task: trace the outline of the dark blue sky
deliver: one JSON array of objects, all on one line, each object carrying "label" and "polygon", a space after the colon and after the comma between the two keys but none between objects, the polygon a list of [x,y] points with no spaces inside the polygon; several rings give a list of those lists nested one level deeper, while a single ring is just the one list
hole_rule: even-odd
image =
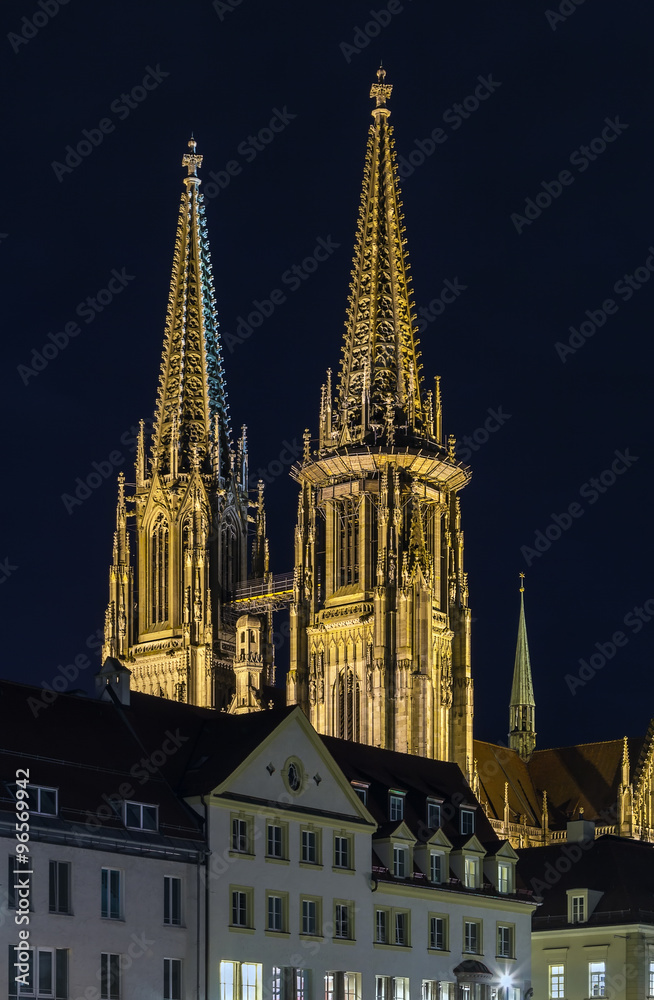
[{"label": "dark blue sky", "polygon": [[[297,487],[280,468],[307,426],[315,433],[324,369],[338,365],[370,107],[368,91],[381,58],[394,88],[390,106],[402,168],[404,205],[425,376],[442,375],[445,434],[454,433],[474,475],[462,498],[474,633],[477,737],[504,740],[518,616],[518,572],[526,572],[526,601],[540,746],[642,734],[654,712],[649,666],[654,624],[644,606],[654,595],[651,573],[651,316],[654,305],[654,225],[651,194],[652,124],[651,41],[654,16],[642,3],[600,1],[549,7],[538,2],[434,4],[428,0],[271,4],[265,0],[93,4],[13,1],[2,7],[3,207],[0,219],[4,316],[2,529],[0,535],[0,606],[3,618],[3,676],[50,683],[60,666],[88,653],[87,639],[104,621],[118,468],[132,478],[133,427],[153,413],[186,141],[192,129],[204,158],[203,175],[233,426],[248,425],[251,471],[265,471],[273,570],[290,570]],[[77,479],[114,467],[83,503],[71,505]],[[565,679],[579,674],[581,660],[607,661],[581,687]],[[268,314],[256,329],[247,319],[262,301]],[[320,245],[327,260],[304,266]],[[86,685],[99,660],[94,658],[79,680]]]}]

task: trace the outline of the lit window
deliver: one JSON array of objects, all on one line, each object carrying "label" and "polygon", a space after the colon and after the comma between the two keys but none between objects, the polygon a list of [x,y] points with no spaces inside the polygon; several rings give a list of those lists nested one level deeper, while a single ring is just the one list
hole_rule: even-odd
[{"label": "lit window", "polygon": [[430,917],[430,948],[436,950],[444,950],[446,946],[445,941],[445,919],[441,917]]},{"label": "lit window", "polygon": [[405,847],[394,845],[393,848],[393,875],[399,878],[403,878],[407,877],[407,872],[408,866],[407,859],[408,851]]},{"label": "lit window", "polygon": [[478,888],[478,859],[474,858],[466,857],[464,864],[464,883],[467,888]]},{"label": "lit window", "polygon": [[404,818],[404,795],[391,793],[389,797],[389,819],[392,821],[398,821]]},{"label": "lit window", "polygon": [[384,976],[375,976],[375,1000],[391,1000],[390,977]]},{"label": "lit window", "polygon": [[262,965],[253,963],[242,963],[240,966],[240,1000],[260,1000],[261,992]]},{"label": "lit window", "polygon": [[71,913],[70,886],[71,864],[69,862],[49,861],[49,912],[67,914]]},{"label": "lit window", "polygon": [[392,1000],[409,1000],[409,979],[405,977],[395,977],[391,979],[392,991]]},{"label": "lit window", "polygon": [[343,972],[343,996],[344,1000],[359,1000],[360,996],[360,973]]},{"label": "lit window", "polygon": [[564,965],[549,965],[549,994],[550,1000],[562,1000],[565,996],[565,970]]},{"label": "lit window", "polygon": [[511,986],[507,988],[507,1000],[521,1000],[521,991],[519,987]]},{"label": "lit window", "polygon": [[513,958],[513,926],[499,925],[497,929],[497,957]]},{"label": "lit window", "polygon": [[408,912],[395,912],[395,945],[408,946],[409,942],[408,937]]},{"label": "lit window", "polygon": [[422,1000],[440,1000],[438,985],[438,981],[430,980],[422,980]]},{"label": "lit window", "polygon": [[182,1000],[182,962],[178,959],[164,958],[164,985],[163,994],[164,1000]]},{"label": "lit window", "polygon": [[302,830],[301,837],[301,858],[302,862],[307,863],[314,864],[318,863],[318,855],[317,832],[306,830]]},{"label": "lit window", "polygon": [[120,1000],[120,954],[101,953],[100,980],[100,992],[101,1000]]},{"label": "lit window", "polygon": [[434,883],[441,883],[443,880],[443,867],[444,855],[439,852],[432,851],[430,854],[430,881]]},{"label": "lit window", "polygon": [[571,918],[573,923],[581,923],[585,922],[585,900],[584,896],[571,896]]},{"label": "lit window", "polygon": [[649,967],[649,984],[648,997],[654,997],[654,962],[650,960]]},{"label": "lit window", "polygon": [[473,835],[475,828],[475,814],[473,810],[461,808],[460,813],[460,832],[464,835]]},{"label": "lit window", "polygon": [[503,863],[498,863],[498,881],[497,888],[500,893],[509,893],[511,890],[511,866]]},{"label": "lit window", "polygon": [[125,804],[125,827],[130,828],[151,831],[157,830],[157,806],[134,802],[127,801]]},{"label": "lit window", "polygon": [[274,858],[283,858],[283,831],[281,826],[269,824],[267,828],[267,856]]},{"label": "lit window", "polygon": [[308,1000],[309,992],[309,971],[304,969],[291,967],[273,967],[270,985],[270,1000]]},{"label": "lit window", "polygon": [[589,962],[589,997],[605,997],[605,961],[598,962]]},{"label": "lit window", "polygon": [[249,853],[249,837],[248,824],[246,820],[234,818],[232,821],[232,851],[242,853]]},{"label": "lit window", "polygon": [[427,826],[431,829],[438,829],[441,825],[441,807],[439,803],[429,802],[428,800],[427,807]]},{"label": "lit window", "polygon": [[477,922],[471,921],[466,921],[464,924],[464,951],[469,953],[478,954],[480,942],[479,925]]},{"label": "lit window", "polygon": [[117,919],[122,919],[122,894],[121,890],[122,874],[120,870],[104,868],[101,871],[101,914],[102,918]]},{"label": "lit window", "polygon": [[181,926],[181,888],[182,882],[181,878],[169,876],[164,876],[164,924],[177,926]]}]

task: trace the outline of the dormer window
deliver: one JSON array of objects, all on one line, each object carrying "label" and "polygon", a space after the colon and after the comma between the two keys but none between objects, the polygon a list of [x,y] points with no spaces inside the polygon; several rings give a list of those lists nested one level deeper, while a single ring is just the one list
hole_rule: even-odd
[{"label": "dormer window", "polygon": [[55,788],[28,784],[27,789],[30,812],[35,815],[57,816],[58,790]]},{"label": "dormer window", "polygon": [[403,819],[404,815],[404,801],[405,793],[401,792],[391,792],[389,795],[389,819],[392,821],[399,821]]},{"label": "dormer window", "polygon": [[393,873],[394,877],[401,878],[407,877],[408,863],[408,850],[405,846],[393,845]]},{"label": "dormer window", "polygon": [[499,862],[497,868],[497,888],[499,893],[507,894],[512,891],[512,881],[511,877],[512,873],[512,866],[506,863]]},{"label": "dormer window", "polygon": [[125,801],[125,827],[133,829],[138,829],[148,831],[157,831],[157,806],[135,802]]},{"label": "dormer window", "polygon": [[437,884],[442,883],[444,879],[445,856],[443,852],[431,851],[430,854],[430,881]]},{"label": "dormer window", "polygon": [[572,923],[584,923],[586,919],[585,897],[582,895],[575,895],[570,897],[570,914]]},{"label": "dormer window", "polygon": [[460,813],[460,833],[463,835],[472,835],[475,831],[475,813],[473,809],[461,808]]},{"label": "dormer window", "polygon": [[478,888],[479,882],[479,862],[477,858],[465,857],[464,864],[464,881],[465,887],[473,889]]},{"label": "dormer window", "polygon": [[368,793],[368,784],[363,782],[351,782],[354,791],[360,799],[364,805],[367,805]]},{"label": "dormer window", "polygon": [[438,829],[441,825],[441,803],[428,800],[427,803],[427,825],[429,829]]}]

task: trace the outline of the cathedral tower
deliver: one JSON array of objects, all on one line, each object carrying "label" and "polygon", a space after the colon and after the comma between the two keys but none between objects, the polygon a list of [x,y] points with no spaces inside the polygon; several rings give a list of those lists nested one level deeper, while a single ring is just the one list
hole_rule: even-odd
[{"label": "cathedral tower", "polygon": [[536,743],[535,718],[535,705],[524,606],[524,573],[520,573],[521,582],[520,591],[520,610],[514,669],[510,706],[510,720],[509,747],[517,752],[523,760],[528,761],[533,753]]},{"label": "cathedral tower", "polygon": [[[235,692],[235,616],[228,607],[238,584],[248,577],[247,540],[249,522],[256,522],[253,558],[256,572],[268,567],[262,490],[256,503],[248,499],[248,459],[245,427],[235,446],[232,440],[205,215],[198,173],[202,160],[192,139],[182,163],[187,169],[180,206],[153,436],[147,447],[142,421],[137,451],[135,493],[126,499],[124,477],[120,475],[117,515],[103,656],[129,662],[133,689],[209,707],[228,708]],[[128,518],[135,520],[136,579],[132,570]],[[275,683],[270,655],[263,668],[265,685]]]},{"label": "cathedral tower", "polygon": [[404,752],[458,762],[466,774],[471,774],[473,701],[470,662],[470,616],[458,493],[470,479],[469,469],[456,459],[454,438],[443,441],[440,381],[426,391],[420,365],[390,113],[387,103],[392,90],[381,68],[369,95],[376,100],[369,132],[341,365],[334,399],[330,371],[322,389],[318,439],[313,444],[306,432],[304,459],[292,471],[300,486],[295,545],[294,598],[291,607],[291,659],[286,699],[301,705],[319,732]]}]

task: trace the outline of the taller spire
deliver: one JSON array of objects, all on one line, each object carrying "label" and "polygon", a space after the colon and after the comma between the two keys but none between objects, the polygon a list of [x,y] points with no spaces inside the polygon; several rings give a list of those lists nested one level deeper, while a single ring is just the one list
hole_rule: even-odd
[{"label": "taller spire", "polygon": [[195,462],[202,472],[212,472],[223,479],[229,477],[231,433],[219,335],[214,286],[204,207],[198,172],[203,157],[196,153],[196,141],[192,138],[188,144],[190,152],[184,155],[182,163],[187,169],[180,205],[166,323],[152,452],[152,463],[163,475],[190,472]]},{"label": "taller spire", "polygon": [[511,692],[509,746],[516,751],[525,760],[529,759],[535,748],[536,741],[535,720],[535,707],[524,606],[524,573],[520,573],[520,612],[512,688]]},{"label": "taller spire", "polygon": [[322,442],[326,448],[342,446],[351,442],[372,443],[385,435],[433,439],[433,414],[423,387],[411,293],[411,286],[393,134],[387,102],[393,87],[385,82],[386,72],[380,67],[369,94],[375,101],[368,138],[346,323],[346,330],[337,393],[337,401],[330,429],[330,440]]}]

